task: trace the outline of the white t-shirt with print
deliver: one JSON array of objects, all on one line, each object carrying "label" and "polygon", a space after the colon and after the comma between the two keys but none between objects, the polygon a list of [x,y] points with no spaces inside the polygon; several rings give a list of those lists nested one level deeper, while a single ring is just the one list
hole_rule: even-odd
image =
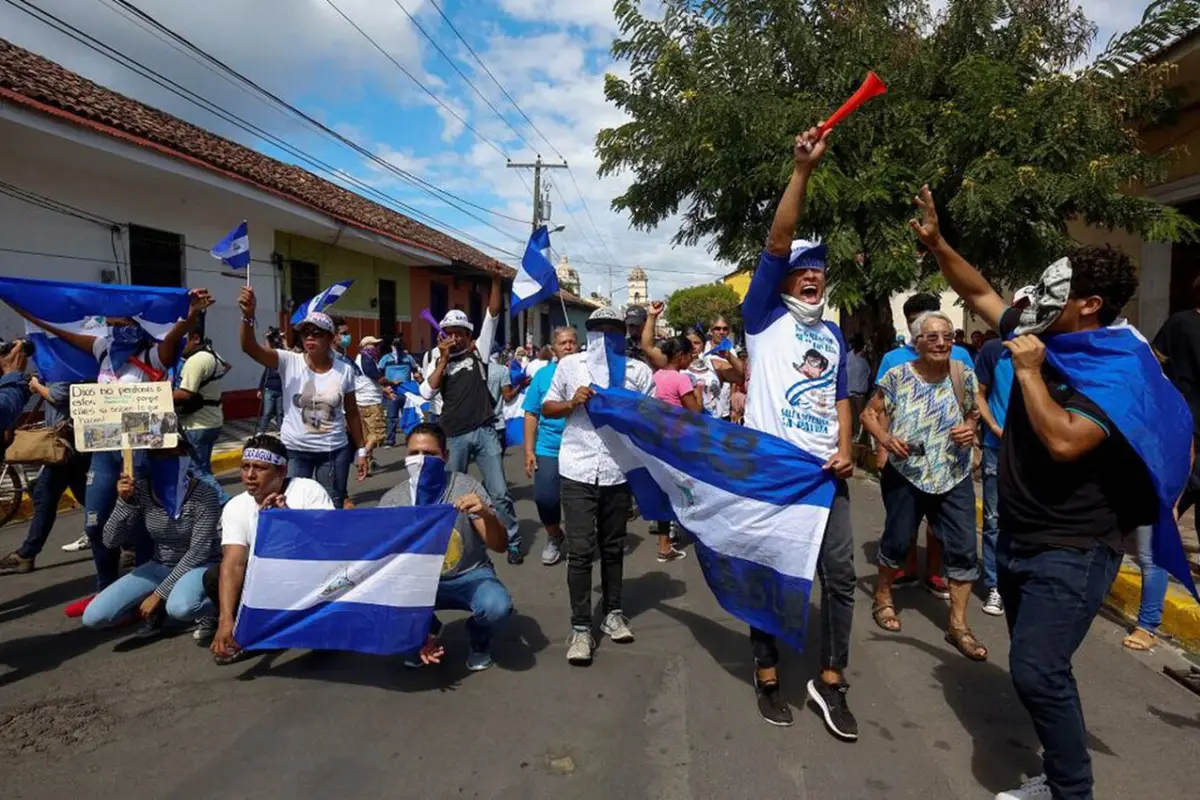
[{"label": "white t-shirt with print", "polygon": [[345,417],[345,396],[355,392],[355,378],[352,364],[334,359],[330,369],[323,373],[314,372],[308,365],[304,354],[277,349],[279,360],[279,373],[283,388],[284,418],[281,427],[281,440],[290,449],[311,452],[329,452],[343,447],[349,442]]},{"label": "white t-shirt with print", "polygon": [[[250,493],[244,492],[229,500],[223,508],[221,515],[221,546],[241,545],[252,549],[256,531],[259,513],[258,503]],[[333,510],[333,504],[327,492],[317,481],[304,478],[292,478],[287,481],[284,492],[288,509],[300,509]]]},{"label": "white t-shirt with print", "polygon": [[747,426],[785,439],[817,458],[825,460],[837,453],[839,438],[839,424],[836,402],[848,398],[846,354],[847,348],[840,330],[833,322],[820,321],[812,325],[802,324],[791,315],[777,291],[778,283],[788,269],[788,257],[764,252],[743,303],[743,317],[746,328],[750,378],[747,387],[745,422]]},{"label": "white t-shirt with print", "polygon": [[[133,383],[154,382],[155,378],[149,375],[140,367],[129,361],[114,370],[109,353],[111,344],[110,338],[106,336],[97,336],[92,343],[92,352],[99,365],[98,383]],[[147,351],[133,356],[155,370],[165,373],[167,369],[159,357],[157,343],[151,340]]]}]

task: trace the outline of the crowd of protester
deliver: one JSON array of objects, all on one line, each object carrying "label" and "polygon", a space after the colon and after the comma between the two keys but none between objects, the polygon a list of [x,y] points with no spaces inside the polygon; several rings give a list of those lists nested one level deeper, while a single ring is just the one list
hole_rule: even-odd
[{"label": "crowd of protester", "polygon": [[[810,179],[825,152],[826,139],[813,130],[796,139],[793,170],[742,307],[743,352],[725,315],[702,321],[680,334],[660,335],[665,306],[596,309],[585,322],[586,343],[572,327],[556,328],[544,349],[495,352],[502,286],[495,279],[482,321],[455,309],[444,314],[436,347],[418,359],[399,338],[360,338],[354,358],[348,325],[324,312],[310,312],[294,326],[294,347],[273,327],[260,340],[254,289],[240,289],[240,349],[261,367],[261,416],[241,455],[242,492],[231,498],[212,474],[212,453],[223,426],[220,380],[230,367],[205,338],[204,311],[213,302],[205,290],[192,291],[189,315],[157,341],[130,319],[100,319],[92,332],[64,331],[14,308],[31,322],[95,358],[100,382],[171,381],[181,434],[177,447],[139,452],[127,470],[120,452],[73,453],[38,480],[27,541],[0,562],[6,572],[31,572],[55,522],[59,499],[69,487],[85,508],[84,535],[95,565],[97,591],[66,609],[90,628],[139,623],[134,636],[158,636],[171,619],[187,622],[221,665],[246,657],[234,637],[236,618],[260,510],[348,508],[351,477],[366,479],[378,447],[405,446],[404,474],[379,505],[452,504],[458,512],[438,586],[435,609],[468,611],[468,669],[491,667],[493,634],[512,613],[513,602],[488,553],[522,564],[525,550],[503,462],[506,447],[519,446],[545,540],[541,564],[566,563],[569,616],[566,660],[580,666],[596,657],[592,565],[600,563],[602,634],[621,644],[635,639],[621,599],[628,524],[638,513],[625,472],[597,432],[586,409],[598,386],[647,394],[672,407],[777,436],[819,459],[836,484],[815,567],[820,584],[819,665],[805,689],[832,734],[847,741],[859,737],[847,682],[856,581],[849,479],[872,448],[887,520],[878,543],[871,618],[887,634],[903,629],[895,590],[918,581],[917,542],[921,521],[928,521],[924,587],[948,601],[945,641],[969,660],[986,661],[990,652],[967,622],[972,589],[983,575],[983,612],[1007,617],[1012,680],[1044,747],[1045,774],[1000,799],[1091,797],[1092,769],[1070,661],[1092,622],[1129,539],[1144,573],[1142,611],[1124,645],[1146,651],[1157,640],[1167,579],[1152,557],[1149,480],[1126,440],[1102,409],[1045,365],[1040,333],[1112,326],[1137,286],[1131,263],[1117,251],[1087,247],[1069,255],[1069,288],[1058,287],[1054,268],[1006,302],[943,240],[930,193],[917,197],[922,217],[912,226],[957,294],[999,334],[957,331],[933,294],[916,293],[903,306],[908,335],[874,361],[860,333],[848,340],[825,316],[827,247],[795,238]],[[66,419],[68,386],[25,379],[29,350],[22,345],[0,351],[0,425],[10,431],[34,394],[51,427]],[[1173,315],[1153,342],[1165,370],[1196,411],[1200,411],[1200,314]],[[771,725],[792,725],[792,712],[780,689],[780,650],[773,635],[753,627],[748,632],[758,712]],[[662,565],[685,559],[687,533],[669,520],[653,520]],[[413,669],[445,659],[437,618],[427,642],[404,662]],[[421,497],[417,478],[432,471],[445,479],[439,497]],[[978,467],[983,507],[982,560],[977,553],[975,473]],[[418,425],[403,422],[413,395],[428,403]],[[1200,483],[1194,479],[1179,508],[1191,507]]]}]

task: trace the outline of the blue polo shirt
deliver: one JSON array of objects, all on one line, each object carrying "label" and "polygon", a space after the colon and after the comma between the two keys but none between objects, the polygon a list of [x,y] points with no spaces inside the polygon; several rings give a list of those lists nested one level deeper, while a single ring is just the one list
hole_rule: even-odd
[{"label": "blue polo shirt", "polygon": [[552,362],[538,371],[527,388],[524,403],[522,407],[524,411],[538,415],[539,420],[535,448],[535,456],[543,457],[558,458],[563,434],[567,422],[567,418],[553,419],[544,418],[541,413],[541,408],[550,387],[558,362]]}]

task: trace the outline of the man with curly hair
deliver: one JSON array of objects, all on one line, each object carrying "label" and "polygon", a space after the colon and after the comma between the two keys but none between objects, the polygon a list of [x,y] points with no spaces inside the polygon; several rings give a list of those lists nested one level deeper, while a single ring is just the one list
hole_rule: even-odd
[{"label": "man with curly hair", "polygon": [[1031,717],[1042,748],[1044,772],[1017,789],[999,793],[996,800],[1083,800],[1093,798],[1093,777],[1082,708],[1071,665],[1072,656],[1085,637],[1118,570],[1125,540],[1137,527],[1156,521],[1158,500],[1144,464],[1112,418],[1096,402],[1069,384],[1066,376],[1046,363],[1042,335],[1090,332],[1113,325],[1138,286],[1134,266],[1126,255],[1109,247],[1082,247],[1048,267],[1037,284],[1030,308],[1009,308],[983,277],[942,239],[932,196],[926,186],[916,200],[924,218],[911,224],[922,243],[932,252],[950,284],[968,306],[999,331],[1011,353],[1014,377],[999,460],[1000,519],[997,547],[997,579],[1010,634],[1010,672],[1017,694]]}]

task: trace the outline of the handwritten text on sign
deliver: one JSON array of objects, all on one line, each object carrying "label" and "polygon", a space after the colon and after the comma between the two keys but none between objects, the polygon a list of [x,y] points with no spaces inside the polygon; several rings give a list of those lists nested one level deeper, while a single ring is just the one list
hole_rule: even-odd
[{"label": "handwritten text on sign", "polygon": [[72,384],[70,392],[70,415],[74,424],[76,449],[82,451],[174,448],[178,441],[178,423],[174,410],[171,384],[167,382],[141,383]]}]

